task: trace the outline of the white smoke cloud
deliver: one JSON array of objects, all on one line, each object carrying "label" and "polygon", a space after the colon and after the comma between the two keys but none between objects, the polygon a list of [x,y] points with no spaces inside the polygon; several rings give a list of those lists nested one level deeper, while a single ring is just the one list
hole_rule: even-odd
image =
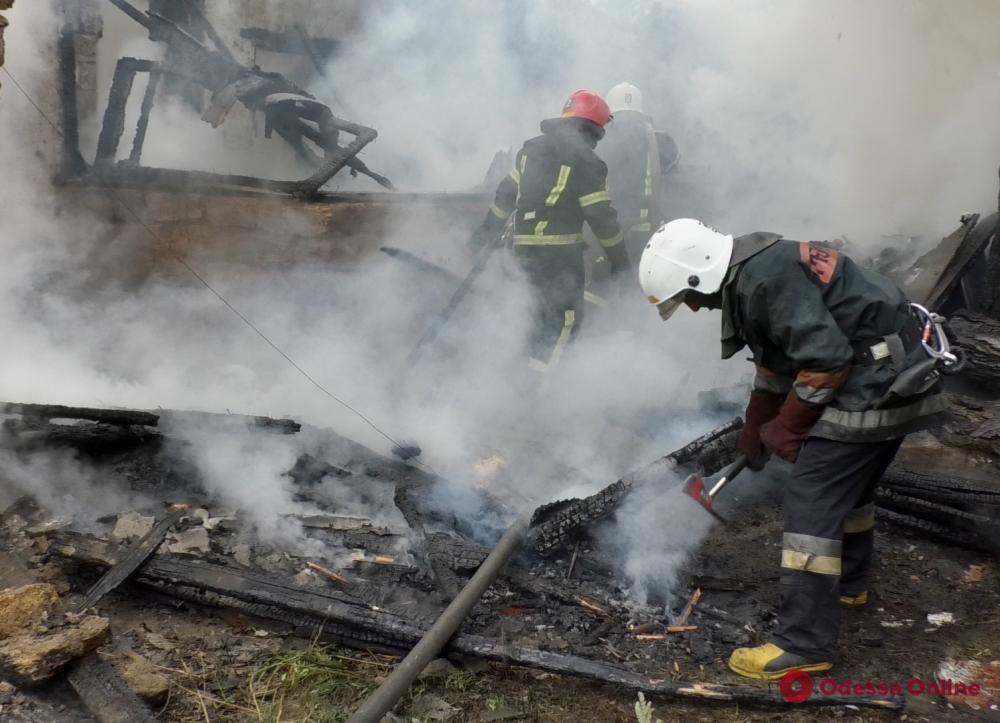
[{"label": "white smoke cloud", "polygon": [[[874,250],[889,232],[940,237],[964,211],[993,208],[999,140],[983,119],[999,99],[993,31],[1000,7],[987,0],[936,3],[837,1],[555,2],[468,4],[432,1],[373,3],[328,70],[353,120],[378,128],[380,138],[362,157],[406,190],[463,190],[479,185],[496,149],[517,147],[580,86],[603,91],[625,78],[639,84],[655,124],[675,136],[683,154],[670,211],[676,216],[704,212],[708,221],[737,233],[763,229],[817,239],[843,234]],[[591,308],[586,328],[543,392],[519,348],[528,327],[527,289],[509,263],[494,262],[451,324],[430,363],[412,369],[405,357],[452,287],[372,250],[350,266],[309,260],[266,266],[255,253],[287,243],[300,221],[290,217],[285,229],[248,230],[243,257],[212,258],[210,248],[192,252],[190,259],[226,297],[318,381],[373,420],[394,439],[420,442],[426,463],[446,476],[473,485],[475,462],[497,454],[507,463],[492,491],[510,503],[527,506],[558,496],[590,492],[703,432],[718,420],[690,415],[698,390],[740,382],[748,368],[742,361],[718,362],[718,314],[681,312],[665,326],[633,287],[609,320]],[[0,154],[4,208],[0,213],[0,325],[6,344],[0,359],[0,398],[16,401],[204,409],[286,416],[340,432],[385,453],[390,441],[311,385],[187,273],[168,263],[146,277],[137,271],[158,248],[114,197],[49,186],[59,139],[2,75]],[[150,129],[147,163],[225,171],[295,170],[280,140],[264,141],[250,118],[234,121],[247,136],[210,128],[176,104],[162,106]],[[59,119],[52,60],[52,29],[59,25],[45,3],[21,1],[10,15],[8,66],[50,118]],[[471,264],[458,228],[442,228],[427,217],[405,219],[378,241],[424,254],[460,274]],[[244,474],[246,497],[262,510],[287,511],[291,494],[278,477],[289,450],[273,451]],[[103,109],[114,58],[125,52],[149,57],[155,46],[108,5],[98,98]],[[243,451],[212,443],[194,448],[208,479],[223,496],[235,493],[222,479]],[[333,184],[371,190],[372,181],[337,177]],[[296,77],[323,98],[325,80]],[[125,196],[140,209],[149,198]]]}]

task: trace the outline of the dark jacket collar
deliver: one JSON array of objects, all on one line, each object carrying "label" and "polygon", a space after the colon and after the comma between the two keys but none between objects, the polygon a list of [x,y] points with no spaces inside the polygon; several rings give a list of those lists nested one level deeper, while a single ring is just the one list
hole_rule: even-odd
[{"label": "dark jacket collar", "polygon": [[729,359],[745,346],[746,342],[741,333],[735,281],[738,277],[743,263],[781,240],[781,235],[768,232],[755,232],[734,239],[734,246],[727,274],[722,287],[722,326],[721,333],[722,359]]}]

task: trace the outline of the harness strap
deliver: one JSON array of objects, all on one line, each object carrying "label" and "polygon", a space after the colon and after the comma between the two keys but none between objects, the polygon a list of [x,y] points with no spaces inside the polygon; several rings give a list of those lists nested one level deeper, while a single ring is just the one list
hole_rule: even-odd
[{"label": "harness strap", "polygon": [[897,374],[906,368],[906,355],[919,346],[921,338],[921,331],[919,323],[911,317],[900,332],[864,340],[857,342],[852,345],[854,352],[854,364],[862,366],[884,363],[884,359],[890,359]]}]

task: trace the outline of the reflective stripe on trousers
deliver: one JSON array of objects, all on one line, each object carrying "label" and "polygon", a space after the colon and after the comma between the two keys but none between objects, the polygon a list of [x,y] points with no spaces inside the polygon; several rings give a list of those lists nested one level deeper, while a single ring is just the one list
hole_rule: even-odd
[{"label": "reflective stripe on trousers", "polygon": [[867,589],[873,537],[873,500],[877,483],[897,452],[902,439],[871,443],[853,443],[810,437],[803,446],[784,491],[784,527],[781,574],[781,599],[778,624],[771,641],[783,649],[817,662],[832,661],[837,649],[840,620],[840,594],[857,594]]}]

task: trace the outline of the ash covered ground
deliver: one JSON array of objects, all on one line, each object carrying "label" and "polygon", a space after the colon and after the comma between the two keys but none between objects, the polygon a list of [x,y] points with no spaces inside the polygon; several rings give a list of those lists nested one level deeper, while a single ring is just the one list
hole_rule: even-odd
[{"label": "ash covered ground", "polygon": [[[58,453],[75,462],[79,475],[45,503],[25,497],[2,500],[3,587],[31,580],[53,583],[70,606],[175,503],[187,505],[151,563],[96,606],[111,621],[112,639],[98,654],[131,681],[144,674],[155,684],[150,694],[162,720],[241,720],[283,696],[262,671],[294,656],[329,655],[355,674],[353,691],[367,690],[389,670],[394,640],[332,621],[325,626],[254,597],[254,580],[327,597],[372,613],[428,627],[446,603],[448,585],[461,585],[484,558],[512,512],[482,488],[463,488],[480,513],[475,520],[456,518],[453,506],[436,506],[456,485],[418,468],[378,455],[327,430],[259,426],[250,418],[166,413],[162,430],[59,420],[55,423],[8,416],[3,452],[30,470],[33,456]],[[737,479],[717,507],[730,524],[686,521],[704,513],[678,493],[676,474],[644,480],[612,517],[591,527],[572,545],[541,558],[527,546],[513,559],[461,628],[461,634],[507,651],[529,648],[599,661],[661,680],[742,683],[724,665],[732,647],[764,641],[775,618],[781,525],[781,470]],[[864,611],[845,611],[837,681],[932,681],[958,671],[986,680],[995,673],[1000,585],[993,555],[949,545],[883,522],[879,529],[873,605]],[[459,720],[632,720],[635,691],[555,675],[550,671],[485,662],[474,652],[453,649],[404,699],[399,715]],[[192,441],[183,429],[250,442],[310,450],[295,457],[285,476],[297,507],[262,528],[263,515],[208,492],[190,458]],[[659,518],[660,524],[677,526],[676,548],[650,550],[649,565],[677,556],[669,586],[640,591],[616,543],[655,496],[676,512]],[[11,720],[87,720],[59,684],[46,689],[10,691],[0,703]],[[910,695],[907,715],[912,719],[937,720],[996,714],[989,693],[980,700]],[[662,719],[771,718],[776,712],[741,712],[650,697]],[[927,454],[942,459],[941,448],[917,439],[898,464],[927,468]],[[880,719],[890,713],[842,710],[821,714]],[[201,592],[176,573],[206,573]],[[701,595],[686,621],[678,619],[696,589]],[[951,613],[948,623],[933,624],[927,615]],[[157,566],[173,561],[180,567],[162,574]],[[790,712],[792,718],[812,719],[816,712]],[[203,592],[230,590],[226,599]],[[308,705],[292,696],[286,705]],[[346,698],[343,713],[357,701]]]}]

